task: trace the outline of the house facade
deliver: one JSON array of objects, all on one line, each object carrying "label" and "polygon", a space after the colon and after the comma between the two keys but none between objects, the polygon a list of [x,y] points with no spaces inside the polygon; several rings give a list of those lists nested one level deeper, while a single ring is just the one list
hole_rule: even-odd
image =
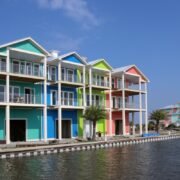
[{"label": "house facade", "polygon": [[145,123],[147,133],[147,84],[149,81],[146,77],[135,65],[114,69],[109,64],[105,59],[100,59],[88,62],[87,60],[76,52],[71,52],[60,56],[57,51],[49,52],[34,40],[30,37],[8,43],[0,46],[0,142],[6,142],[7,144],[18,141],[45,141],[57,139],[75,138],[79,137],[88,138],[92,138],[92,122],[84,119],[83,114],[86,108],[92,105],[96,105],[101,107],[106,110],[106,118],[98,121],[96,131],[108,136],[121,135],[128,135],[132,133],[129,126],[130,120],[134,122],[138,113],[138,119],[140,126],[140,134],[142,134],[142,123]]}]

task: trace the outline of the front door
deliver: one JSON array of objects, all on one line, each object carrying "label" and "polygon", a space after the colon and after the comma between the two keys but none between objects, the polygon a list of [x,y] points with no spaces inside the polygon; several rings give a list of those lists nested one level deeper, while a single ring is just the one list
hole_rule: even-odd
[{"label": "front door", "polygon": [[10,140],[13,142],[22,141],[26,141],[26,121],[24,120],[10,120]]},{"label": "front door", "polygon": [[122,135],[122,120],[115,120],[115,135]]},{"label": "front door", "polygon": [[71,120],[62,120],[62,138],[71,138]]}]

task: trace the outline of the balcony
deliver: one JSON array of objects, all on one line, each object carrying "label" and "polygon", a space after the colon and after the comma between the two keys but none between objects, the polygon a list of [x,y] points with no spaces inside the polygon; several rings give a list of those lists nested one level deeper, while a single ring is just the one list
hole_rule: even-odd
[{"label": "balcony", "polygon": [[83,107],[83,100],[81,98],[75,99],[77,98],[61,98],[61,106],[64,107],[68,107],[66,108],[71,107],[71,108],[74,107],[78,107],[76,108],[80,107]]},{"label": "balcony", "polygon": [[76,75],[74,75],[62,73],[61,76],[61,81],[71,83],[75,83],[82,84],[83,83],[83,79]]},{"label": "balcony", "polygon": [[20,62],[22,63],[16,62],[12,62],[14,63],[10,63],[10,73],[21,75],[32,76],[39,77],[43,77],[43,72],[41,68],[40,69],[40,64],[34,64],[33,67],[31,63]]},{"label": "balcony", "polygon": [[127,102],[125,104],[125,108],[130,109],[139,109],[139,105],[137,103],[133,103]]},{"label": "balcony", "polygon": [[[106,108],[110,107],[107,105],[108,103],[106,105],[104,100],[92,100],[92,106],[97,106],[101,108]],[[88,100],[85,102],[88,104],[86,104],[88,108],[90,105],[90,101]]]},{"label": "balcony", "polygon": [[25,104],[42,104],[41,97],[41,95],[36,95],[24,94],[16,95],[10,94],[10,99],[8,100],[12,103]]},{"label": "balcony", "polygon": [[92,85],[96,86],[109,88],[109,82],[105,80],[101,80],[93,79],[92,81]]}]

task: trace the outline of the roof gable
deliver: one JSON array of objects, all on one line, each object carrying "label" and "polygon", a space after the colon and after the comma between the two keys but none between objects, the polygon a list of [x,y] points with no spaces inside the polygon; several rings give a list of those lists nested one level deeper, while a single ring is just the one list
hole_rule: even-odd
[{"label": "roof gable", "polygon": [[101,60],[97,60],[89,62],[89,64],[96,68],[104,70],[112,70],[112,67],[103,59],[99,59]]},{"label": "roof gable", "polygon": [[132,74],[141,76],[141,78],[145,81],[147,81],[148,80],[142,72],[141,72],[135,65],[131,67],[126,70],[126,72]]},{"label": "roof gable", "polygon": [[76,63],[80,64],[85,65],[87,64],[86,60],[82,57],[76,52],[69,52],[71,53],[64,54],[60,56],[59,55],[59,59],[60,59],[71,62],[72,63]]},{"label": "roof gable", "polygon": [[75,55],[72,55],[62,58],[64,60],[75,63],[83,64],[81,60],[77,57]]},{"label": "roof gable", "polygon": [[35,41],[31,38],[26,38],[24,39],[19,40],[12,42],[11,42],[7,44],[1,45],[0,48],[0,52],[4,54],[6,54],[7,48],[8,47],[14,48],[27,51],[39,54],[48,55],[50,54]]}]

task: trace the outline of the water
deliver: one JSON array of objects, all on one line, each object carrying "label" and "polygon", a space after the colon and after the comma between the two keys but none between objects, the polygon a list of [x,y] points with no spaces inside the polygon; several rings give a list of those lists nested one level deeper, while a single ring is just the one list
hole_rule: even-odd
[{"label": "water", "polygon": [[139,180],[171,180],[180,180],[180,140],[170,140],[168,141],[156,142],[120,147],[122,148],[116,148],[104,149],[88,151],[76,152],[72,152],[41,156],[20,158],[4,160],[0,160],[0,179],[46,179],[56,179],[79,180],[106,180],[112,179]]}]

